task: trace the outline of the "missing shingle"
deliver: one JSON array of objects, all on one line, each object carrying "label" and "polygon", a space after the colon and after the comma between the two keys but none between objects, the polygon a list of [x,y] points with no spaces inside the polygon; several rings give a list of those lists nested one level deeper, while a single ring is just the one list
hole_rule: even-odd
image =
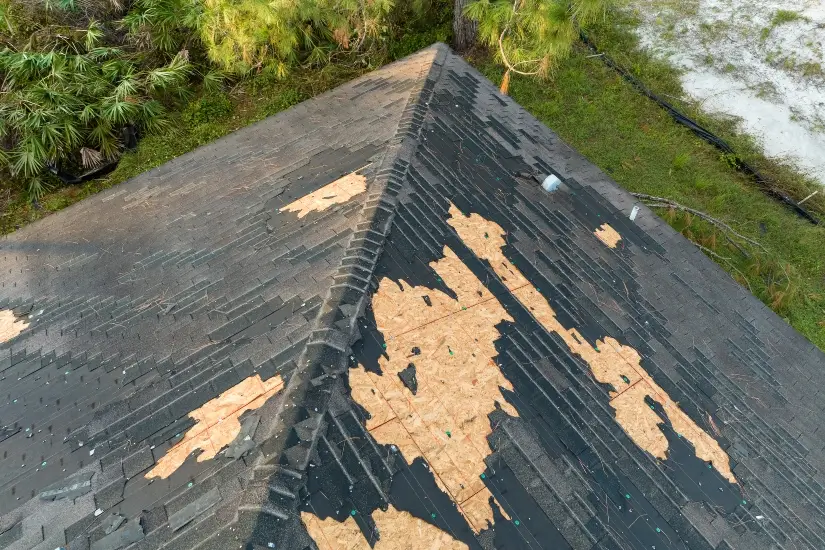
[{"label": "missing shingle", "polygon": [[[399,511],[391,504],[386,511],[378,509],[370,515],[380,536],[372,548],[376,550],[397,550],[417,548],[424,548],[446,550],[467,550],[466,544],[453,538],[452,534],[442,531],[437,527],[404,511]],[[370,547],[353,515],[348,516],[342,523],[331,517],[321,519],[308,512],[301,512],[301,519],[320,550],[365,549]]]},{"label": "missing shingle", "polygon": [[[408,463],[419,456],[425,459],[440,489],[447,494],[477,534],[495,520],[489,501],[491,494],[484,481],[486,450],[492,429],[487,415],[499,408],[514,417],[519,414],[506,397],[513,387],[493,359],[497,354],[495,343],[501,336],[498,325],[513,321],[497,298],[485,290],[485,300],[479,300],[475,291],[485,288],[480,278],[446,245],[441,259],[429,264],[439,278],[455,295],[423,286],[414,286],[402,280],[400,287],[392,278],[382,278],[372,301],[372,310],[387,346],[379,361],[381,374],[361,367],[348,371],[353,397],[371,416],[366,426],[378,443],[397,446]],[[428,296],[431,307],[420,308],[423,295]],[[364,388],[376,388],[376,393],[367,392]]]},{"label": "missing shingle", "polygon": [[[620,344],[617,340],[607,337],[591,346],[574,327],[570,329],[563,326],[549,303],[516,268],[507,262],[503,255],[504,231],[500,226],[475,214],[464,216],[455,206],[451,206],[449,223],[457,232],[459,236],[480,259],[487,260],[499,277],[503,279],[505,274],[514,277],[523,284],[511,292],[524,307],[528,308],[536,319],[550,333],[557,333],[570,349],[587,363],[594,377],[597,381],[610,387],[610,405],[615,411],[616,421],[636,445],[660,459],[666,460],[669,443],[660,426],[662,419],[644,400],[649,397],[660,404],[675,431],[693,444],[697,457],[709,463],[729,482],[736,483],[728,456],[716,440],[699,427],[653,379],[641,365],[641,356],[634,348]],[[606,236],[621,237],[605,223],[601,229]],[[596,236],[609,245],[613,238],[604,239],[597,231]]]},{"label": "missing shingle", "polygon": [[602,243],[611,248],[616,248],[621,239],[621,235],[612,227],[609,224],[605,223],[594,231],[594,234]]},{"label": "missing shingle", "polygon": [[337,204],[341,204],[366,191],[366,177],[354,172],[344,176],[321,188],[304,196],[281,208],[279,212],[297,212],[298,218],[303,218],[312,212],[325,210]]},{"label": "missing shingle", "polygon": [[245,411],[258,409],[271,397],[281,390],[284,384],[279,374],[263,382],[259,373],[245,379],[236,385],[187,415],[196,422],[179,441],[174,444],[169,450],[145,476],[147,478],[167,478],[179,468],[193,452],[201,451],[197,458],[199,462],[214,458],[220,450],[234,442],[242,429],[240,417]]},{"label": "missing shingle", "polygon": [[19,318],[10,310],[0,310],[0,344],[11,340],[16,337],[25,329],[29,326],[29,322],[23,318]]}]

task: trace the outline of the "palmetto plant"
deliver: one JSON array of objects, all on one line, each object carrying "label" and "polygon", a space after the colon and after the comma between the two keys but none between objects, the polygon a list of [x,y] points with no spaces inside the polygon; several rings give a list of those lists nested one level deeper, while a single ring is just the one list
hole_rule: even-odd
[{"label": "palmetto plant", "polygon": [[44,174],[60,167],[92,167],[106,159],[113,159],[120,153],[122,129],[128,126],[151,131],[163,124],[164,107],[161,101],[166,94],[185,83],[190,68],[185,55],[177,55],[165,66],[143,71],[120,49],[99,45],[102,34],[101,28],[93,22],[87,29],[52,33],[53,39],[34,48],[17,50],[7,48],[0,52],[0,162],[12,175],[27,180],[30,197],[37,198],[44,190]]},{"label": "palmetto plant", "polygon": [[129,32],[129,36],[133,42],[140,50],[159,53],[168,57],[183,49],[190,47],[192,40],[196,38],[203,10],[201,0],[137,0],[128,14],[123,18],[122,23]]}]

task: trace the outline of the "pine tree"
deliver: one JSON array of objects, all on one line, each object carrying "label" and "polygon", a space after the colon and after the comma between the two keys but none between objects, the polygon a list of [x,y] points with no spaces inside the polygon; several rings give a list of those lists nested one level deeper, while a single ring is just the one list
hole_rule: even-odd
[{"label": "pine tree", "polygon": [[[496,58],[507,68],[501,88],[505,93],[511,74],[547,78],[560,60],[567,56],[582,27],[605,15],[615,0],[474,0],[462,10],[465,17],[478,23],[478,39],[496,52]],[[461,0],[455,0],[457,8]]]},{"label": "pine tree", "polygon": [[224,69],[237,73],[265,69],[274,71],[278,76],[285,76],[290,66],[300,61],[318,64],[326,62],[334,50],[360,51],[385,32],[385,19],[395,6],[394,0],[203,0],[202,38],[207,47],[210,59]]}]

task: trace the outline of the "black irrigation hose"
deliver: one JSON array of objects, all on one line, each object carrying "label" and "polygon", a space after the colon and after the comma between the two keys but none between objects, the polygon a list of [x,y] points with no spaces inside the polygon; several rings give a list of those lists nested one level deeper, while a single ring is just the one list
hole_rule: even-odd
[{"label": "black irrigation hose", "polygon": [[738,156],[728,143],[677,110],[674,106],[651,91],[638,79],[597,48],[590,40],[586,34],[582,32],[579,36],[585,45],[602,59],[604,63],[621,75],[623,79],[629,83],[640,92],[655,102],[667,112],[678,123],[686,127],[699,137],[717,148],[729,156],[735,168],[751,178],[765,194],[787,205],[799,215],[815,225],[819,225],[819,220],[787,194],[775,188],[753,167]]}]

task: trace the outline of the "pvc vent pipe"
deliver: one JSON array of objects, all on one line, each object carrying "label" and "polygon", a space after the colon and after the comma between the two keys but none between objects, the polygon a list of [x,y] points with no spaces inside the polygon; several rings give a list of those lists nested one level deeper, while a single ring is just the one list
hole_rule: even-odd
[{"label": "pvc vent pipe", "polygon": [[542,188],[548,192],[553,192],[557,190],[561,184],[561,180],[553,174],[549,174],[544,180],[542,184]]}]

